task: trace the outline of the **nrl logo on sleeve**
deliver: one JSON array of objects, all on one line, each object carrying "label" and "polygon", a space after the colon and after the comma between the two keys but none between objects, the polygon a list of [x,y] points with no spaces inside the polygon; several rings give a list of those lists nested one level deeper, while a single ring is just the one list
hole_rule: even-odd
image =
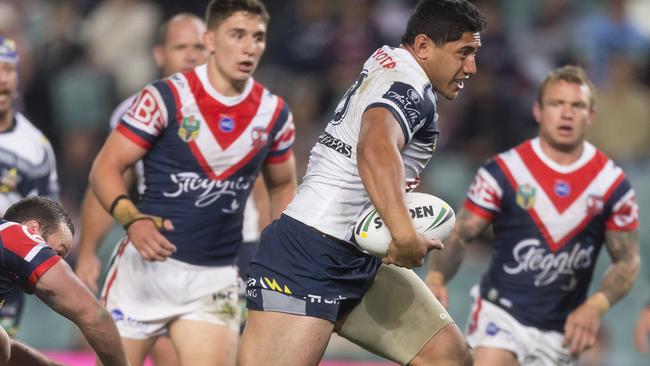
[{"label": "nrl logo on sleeve", "polygon": [[178,131],[178,135],[180,139],[188,143],[194,140],[198,137],[200,126],[201,121],[196,119],[193,115],[189,117],[185,117],[182,121]]},{"label": "nrl logo on sleeve", "polygon": [[521,207],[526,210],[527,210],[533,207],[535,203],[536,188],[528,184],[518,185],[518,189],[516,197],[516,203]]}]

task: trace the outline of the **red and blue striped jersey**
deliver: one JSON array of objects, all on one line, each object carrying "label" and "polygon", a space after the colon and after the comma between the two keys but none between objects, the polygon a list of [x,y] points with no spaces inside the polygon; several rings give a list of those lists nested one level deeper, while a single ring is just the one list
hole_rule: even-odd
[{"label": "red and blue striped jersey", "polygon": [[562,331],[566,317],[585,300],[598,255],[604,242],[606,230],[630,231],[638,228],[638,209],[635,192],[626,178],[621,168],[586,141],[582,155],[573,165],[561,166],[543,154],[538,137],[498,155],[480,168],[470,189],[465,204],[466,209],[492,222],[495,236],[493,257],[488,270],[481,280],[481,293],[482,297],[504,308],[523,324],[545,329]]},{"label": "red and blue striped jersey", "polygon": [[40,236],[32,234],[28,231],[27,227],[20,224],[0,219],[0,299],[7,293],[17,287],[30,294],[34,292],[36,284],[42,275],[62,259],[45,242]]},{"label": "red and blue striped jersey", "polygon": [[145,188],[137,206],[143,213],[161,216],[170,219],[176,228],[172,231],[162,233],[179,249],[171,258],[198,265],[220,265],[233,263],[238,247],[242,240],[242,217],[246,200],[263,165],[284,162],[291,156],[295,133],[291,112],[283,100],[252,79],[249,80],[242,94],[235,97],[227,97],[220,94],[212,87],[208,79],[206,64],[153,83],[142,90],[115,130],[148,151],[143,159],[145,180]]}]

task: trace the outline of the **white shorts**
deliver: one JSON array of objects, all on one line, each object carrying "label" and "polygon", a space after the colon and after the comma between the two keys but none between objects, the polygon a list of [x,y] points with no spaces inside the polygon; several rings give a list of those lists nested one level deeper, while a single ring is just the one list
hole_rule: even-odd
[{"label": "white shorts", "polygon": [[102,293],[102,301],[114,319],[121,336],[134,339],[145,339],[165,334],[170,323],[178,319],[195,320],[225,326],[237,332],[239,331],[241,312],[238,296],[239,290],[242,284],[235,266],[210,267],[193,265],[169,258],[162,262],[153,262],[144,260],[131,243],[124,238],[116,248],[112,258]]},{"label": "white shorts", "polygon": [[467,323],[466,336],[467,340],[473,348],[482,347],[504,349],[514,353],[520,365],[525,366],[563,366],[576,365],[576,360],[571,357],[569,349],[562,347],[564,334],[556,331],[545,331],[529,326],[522,325],[507,312],[496,305],[483,299],[478,296],[478,286],[474,286],[470,292],[474,302]]}]

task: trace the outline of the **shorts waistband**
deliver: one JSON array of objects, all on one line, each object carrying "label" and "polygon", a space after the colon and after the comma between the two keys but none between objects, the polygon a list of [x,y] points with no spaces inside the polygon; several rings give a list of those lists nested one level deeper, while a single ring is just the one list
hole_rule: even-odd
[{"label": "shorts waistband", "polygon": [[305,227],[317,235],[327,239],[335,242],[341,246],[345,249],[352,249],[360,253],[366,254],[360,250],[354,242],[350,241],[343,240],[339,238],[330,235],[322,232],[319,230],[289,216],[283,213],[281,216],[295,223],[297,223]]}]

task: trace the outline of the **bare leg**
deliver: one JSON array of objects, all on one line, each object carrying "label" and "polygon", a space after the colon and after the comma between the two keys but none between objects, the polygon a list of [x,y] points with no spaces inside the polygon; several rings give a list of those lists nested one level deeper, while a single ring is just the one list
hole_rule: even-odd
[{"label": "bare leg", "polygon": [[519,366],[519,364],[515,355],[515,354],[510,351],[498,348],[478,347],[475,351],[475,365],[480,366],[498,365],[509,366]]},{"label": "bare leg", "polygon": [[326,320],[312,317],[274,312],[263,312],[250,310],[248,320],[242,338],[242,342],[237,361],[237,366],[255,366],[259,365],[272,366],[305,366],[318,365],[326,348],[333,330],[334,324]]},{"label": "bare leg", "polygon": [[236,358],[237,352],[239,333],[225,326],[193,320],[180,319],[173,322],[169,327],[170,336],[178,355],[181,365],[188,366],[200,366],[204,365],[217,366],[234,366]]}]

